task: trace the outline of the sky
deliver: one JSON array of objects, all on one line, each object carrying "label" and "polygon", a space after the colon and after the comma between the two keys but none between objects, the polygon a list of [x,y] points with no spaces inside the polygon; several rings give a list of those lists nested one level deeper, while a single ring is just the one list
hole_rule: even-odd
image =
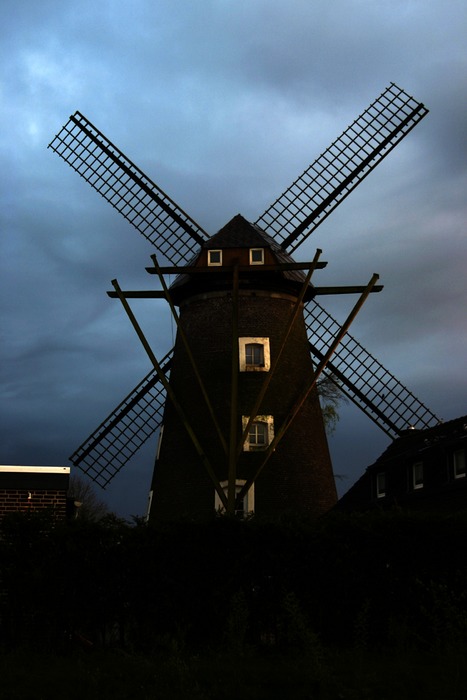
[{"label": "sky", "polygon": [[[154,281],[145,271],[154,248],[46,146],[72,113],[78,109],[211,235],[238,213],[253,221],[393,81],[427,106],[431,112],[293,255],[297,260],[311,260],[318,247],[329,266],[315,278],[316,285],[365,284],[376,271],[385,290],[368,299],[350,332],[443,421],[467,414],[466,330],[467,286],[467,5],[461,0],[155,0],[3,0],[0,27],[0,263],[1,343],[0,464],[69,466],[68,457],[152,367],[119,302],[105,295],[115,277],[126,289],[149,289]],[[389,438],[353,405],[343,405],[330,445],[339,493],[344,493],[389,444]],[[145,514],[155,452],[154,437],[100,495],[121,517]],[[139,301],[132,306],[158,358],[171,347],[175,334],[169,311],[162,301]],[[354,298],[325,299],[325,306],[339,321],[346,317]]]}]

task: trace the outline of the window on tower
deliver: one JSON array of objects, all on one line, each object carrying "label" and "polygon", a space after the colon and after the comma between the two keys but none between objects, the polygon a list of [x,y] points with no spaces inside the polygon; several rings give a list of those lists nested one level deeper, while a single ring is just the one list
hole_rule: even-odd
[{"label": "window on tower", "polygon": [[[254,513],[254,484],[252,484],[240,503],[236,505],[236,509],[235,513],[237,516],[244,517]],[[215,511],[220,514],[225,513],[225,508],[217,492],[215,490]],[[238,478],[235,483],[235,490],[237,496],[244,485],[245,485],[246,481]],[[226,497],[228,497],[228,481],[221,481],[220,484]]]},{"label": "window on tower", "polygon": [[[274,437],[274,422],[272,416],[257,416],[248,429],[248,433],[243,446],[244,451],[263,451],[270,445]],[[242,428],[244,432],[250,417],[242,416]]]},{"label": "window on tower", "polygon": [[270,367],[270,350],[268,338],[246,337],[239,339],[239,368],[241,372],[256,371],[269,371]]},{"label": "window on tower", "polygon": [[248,343],[245,347],[245,362],[247,367],[264,367],[264,345],[260,343]]},{"label": "window on tower", "polygon": [[222,250],[208,250],[208,266],[222,266]]}]

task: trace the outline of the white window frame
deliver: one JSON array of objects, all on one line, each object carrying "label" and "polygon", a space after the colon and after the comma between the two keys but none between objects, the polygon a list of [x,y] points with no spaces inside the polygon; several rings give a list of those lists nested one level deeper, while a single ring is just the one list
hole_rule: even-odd
[{"label": "white window frame", "polygon": [[146,522],[149,521],[151,510],[153,498],[153,491],[152,488],[149,492],[148,497],[148,501],[147,510],[145,518]]},{"label": "white window frame", "polygon": [[424,475],[423,462],[419,461],[412,464],[411,472],[412,484],[412,488],[415,490],[423,488],[424,484]]},{"label": "white window frame", "polygon": [[466,466],[465,449],[459,449],[454,451],[453,456],[453,469],[454,479],[460,479],[466,477]]},{"label": "white window frame", "polygon": [[386,482],[386,472],[378,472],[376,475],[376,494],[377,498],[382,498],[386,496],[386,491],[387,487]]},{"label": "white window frame", "polygon": [[[261,337],[241,337],[239,340],[239,368],[240,372],[260,372],[258,371],[265,372],[269,371],[271,362],[270,357],[270,349],[269,338]],[[263,346],[264,361],[262,365],[257,365],[247,364],[246,357],[246,346],[252,344],[257,344]]]},{"label": "white window frame", "polygon": [[[250,452],[257,452],[266,450],[273,440],[274,438],[274,420],[272,415],[258,415],[252,423],[252,427],[256,423],[263,423],[266,427],[266,444],[263,446],[250,445],[248,435],[243,444],[243,451]],[[249,420],[249,416],[242,416],[242,429],[244,432]]]},{"label": "white window frame", "polygon": [[[264,248],[250,248],[249,253],[249,259],[250,265],[264,265],[264,258],[265,260],[264,252]],[[259,261],[253,259],[253,254],[256,252],[261,252],[261,260]]]},{"label": "white window frame", "polygon": [[156,456],[155,461],[159,460],[164,430],[164,425],[162,425],[160,429],[158,439],[156,451]]},{"label": "white window frame", "polygon": [[[243,510],[236,511],[236,515],[239,515],[243,517],[250,515],[254,513],[255,502],[254,501],[255,497],[254,484],[252,484],[243,498]],[[225,513],[225,508],[216,490],[215,493],[215,509],[216,513],[223,514]],[[236,479],[235,485],[236,495],[238,494],[245,484],[247,480]],[[228,481],[226,480],[219,483],[226,497],[228,497]]]},{"label": "white window frame", "polygon": [[[222,249],[211,249],[207,251],[208,262],[208,266],[222,266],[222,253],[223,253]],[[214,262],[211,260],[211,256],[214,252],[219,254],[219,262]]]}]

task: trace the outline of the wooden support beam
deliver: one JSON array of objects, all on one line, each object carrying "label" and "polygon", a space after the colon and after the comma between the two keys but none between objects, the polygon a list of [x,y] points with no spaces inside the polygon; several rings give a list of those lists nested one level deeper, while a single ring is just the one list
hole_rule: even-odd
[{"label": "wooden support beam", "polygon": [[275,372],[284,349],[291,331],[301,307],[303,300],[309,285],[312,274],[319,264],[318,260],[323,250],[317,249],[315,256],[304,281],[299,295],[296,300],[288,323],[285,329],[280,342],[278,351],[274,358],[269,371],[265,376],[259,393],[250,414],[247,424],[244,428],[240,442],[237,449],[238,458],[242,452],[244,444],[251,426],[259,412],[260,407]]},{"label": "wooden support beam", "polygon": [[[175,321],[180,338],[183,344],[191,365],[202,395],[206,404],[207,408],[224,451],[227,456],[228,453],[227,444],[216,417],[204,383],[200,374],[195,360],[182,325],[181,325],[179,316],[171,299],[169,290],[165,282],[164,275],[160,272],[159,279],[163,288],[164,295],[169,305],[173,317]],[[151,257],[154,263],[156,270],[160,271],[158,263],[157,257],[154,253]]]},{"label": "wooden support beam", "polygon": [[[313,262],[291,262],[289,263],[280,263],[268,265],[239,265],[238,268],[239,273],[250,272],[254,269],[255,274],[259,272],[290,271],[288,270],[308,270],[313,266]],[[233,266],[188,266],[180,267],[170,266],[160,267],[161,274],[173,274],[177,275],[182,274],[231,273]],[[146,271],[150,274],[157,274],[157,270],[153,267],[146,267]],[[328,262],[320,262],[317,266],[318,270],[327,267]]]},{"label": "wooden support beam", "polygon": [[167,379],[131,309],[128,303],[121,292],[117,280],[112,280],[112,284],[133,326],[167,393],[194,446],[196,451],[212,481],[221,501],[227,510],[227,500],[219,481],[191,425],[175,395],[171,386]]},{"label": "wooden support beam", "polygon": [[279,429],[265,452],[264,458],[253,477],[248,480],[242,488],[238,496],[238,500],[242,499],[256,480],[267,463],[293,421],[312,390],[316,385],[318,379],[361,308],[378,280],[379,276],[375,273],[369,282],[367,286],[345,321],[336,337],[334,339],[312,377]]},{"label": "wooden support beam", "polygon": [[232,305],[232,347],[231,370],[231,396],[230,419],[230,434],[229,453],[228,476],[227,514],[232,516],[235,514],[236,492],[236,479],[237,457],[236,453],[238,412],[238,386],[239,364],[238,329],[238,316],[239,310],[238,306],[239,280],[238,265],[233,266]]}]

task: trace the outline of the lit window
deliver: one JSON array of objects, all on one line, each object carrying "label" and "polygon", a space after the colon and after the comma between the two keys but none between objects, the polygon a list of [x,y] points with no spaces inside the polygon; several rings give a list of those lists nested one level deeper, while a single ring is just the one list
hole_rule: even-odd
[{"label": "lit window", "polygon": [[250,256],[250,264],[253,265],[260,265],[264,264],[264,249],[262,248],[253,248],[249,250]]},{"label": "lit window", "polygon": [[[274,425],[272,416],[256,416],[256,418],[251,424],[248,431],[248,434],[243,446],[244,451],[262,451],[266,449],[272,441],[274,437]],[[242,429],[245,431],[249,418],[244,416],[242,419]]]},{"label": "lit window", "polygon": [[248,441],[250,450],[255,449],[264,449],[267,445],[267,424],[260,422],[253,422],[249,429],[248,436]]},{"label": "lit window", "polygon": [[[235,513],[241,517],[254,513],[254,485],[253,483],[243,498],[241,503],[237,505]],[[224,506],[216,490],[215,492],[215,511],[221,514],[225,512]],[[236,495],[238,495],[241,489],[245,484],[246,480],[237,479],[235,483]],[[228,481],[222,481],[220,484],[226,497],[228,497]]]},{"label": "lit window", "polygon": [[423,488],[424,481],[423,466],[423,462],[417,462],[412,465],[412,485],[413,489],[418,489]]},{"label": "lit window", "polygon": [[263,344],[257,343],[250,343],[245,345],[245,362],[247,367],[255,366],[256,367],[264,367],[264,348]]},{"label": "lit window", "polygon": [[221,266],[222,264],[222,250],[208,250],[208,266]]},{"label": "lit window", "polygon": [[376,475],[376,492],[377,498],[381,498],[385,496],[386,494],[386,474],[383,472],[381,472]]},{"label": "lit window", "polygon": [[247,338],[239,338],[239,368],[241,372],[254,371],[269,371],[270,367],[270,350],[268,338],[262,338],[251,337]]},{"label": "lit window", "polygon": [[461,449],[454,452],[453,456],[454,470],[454,479],[464,478],[466,475],[466,469],[465,450]]}]

